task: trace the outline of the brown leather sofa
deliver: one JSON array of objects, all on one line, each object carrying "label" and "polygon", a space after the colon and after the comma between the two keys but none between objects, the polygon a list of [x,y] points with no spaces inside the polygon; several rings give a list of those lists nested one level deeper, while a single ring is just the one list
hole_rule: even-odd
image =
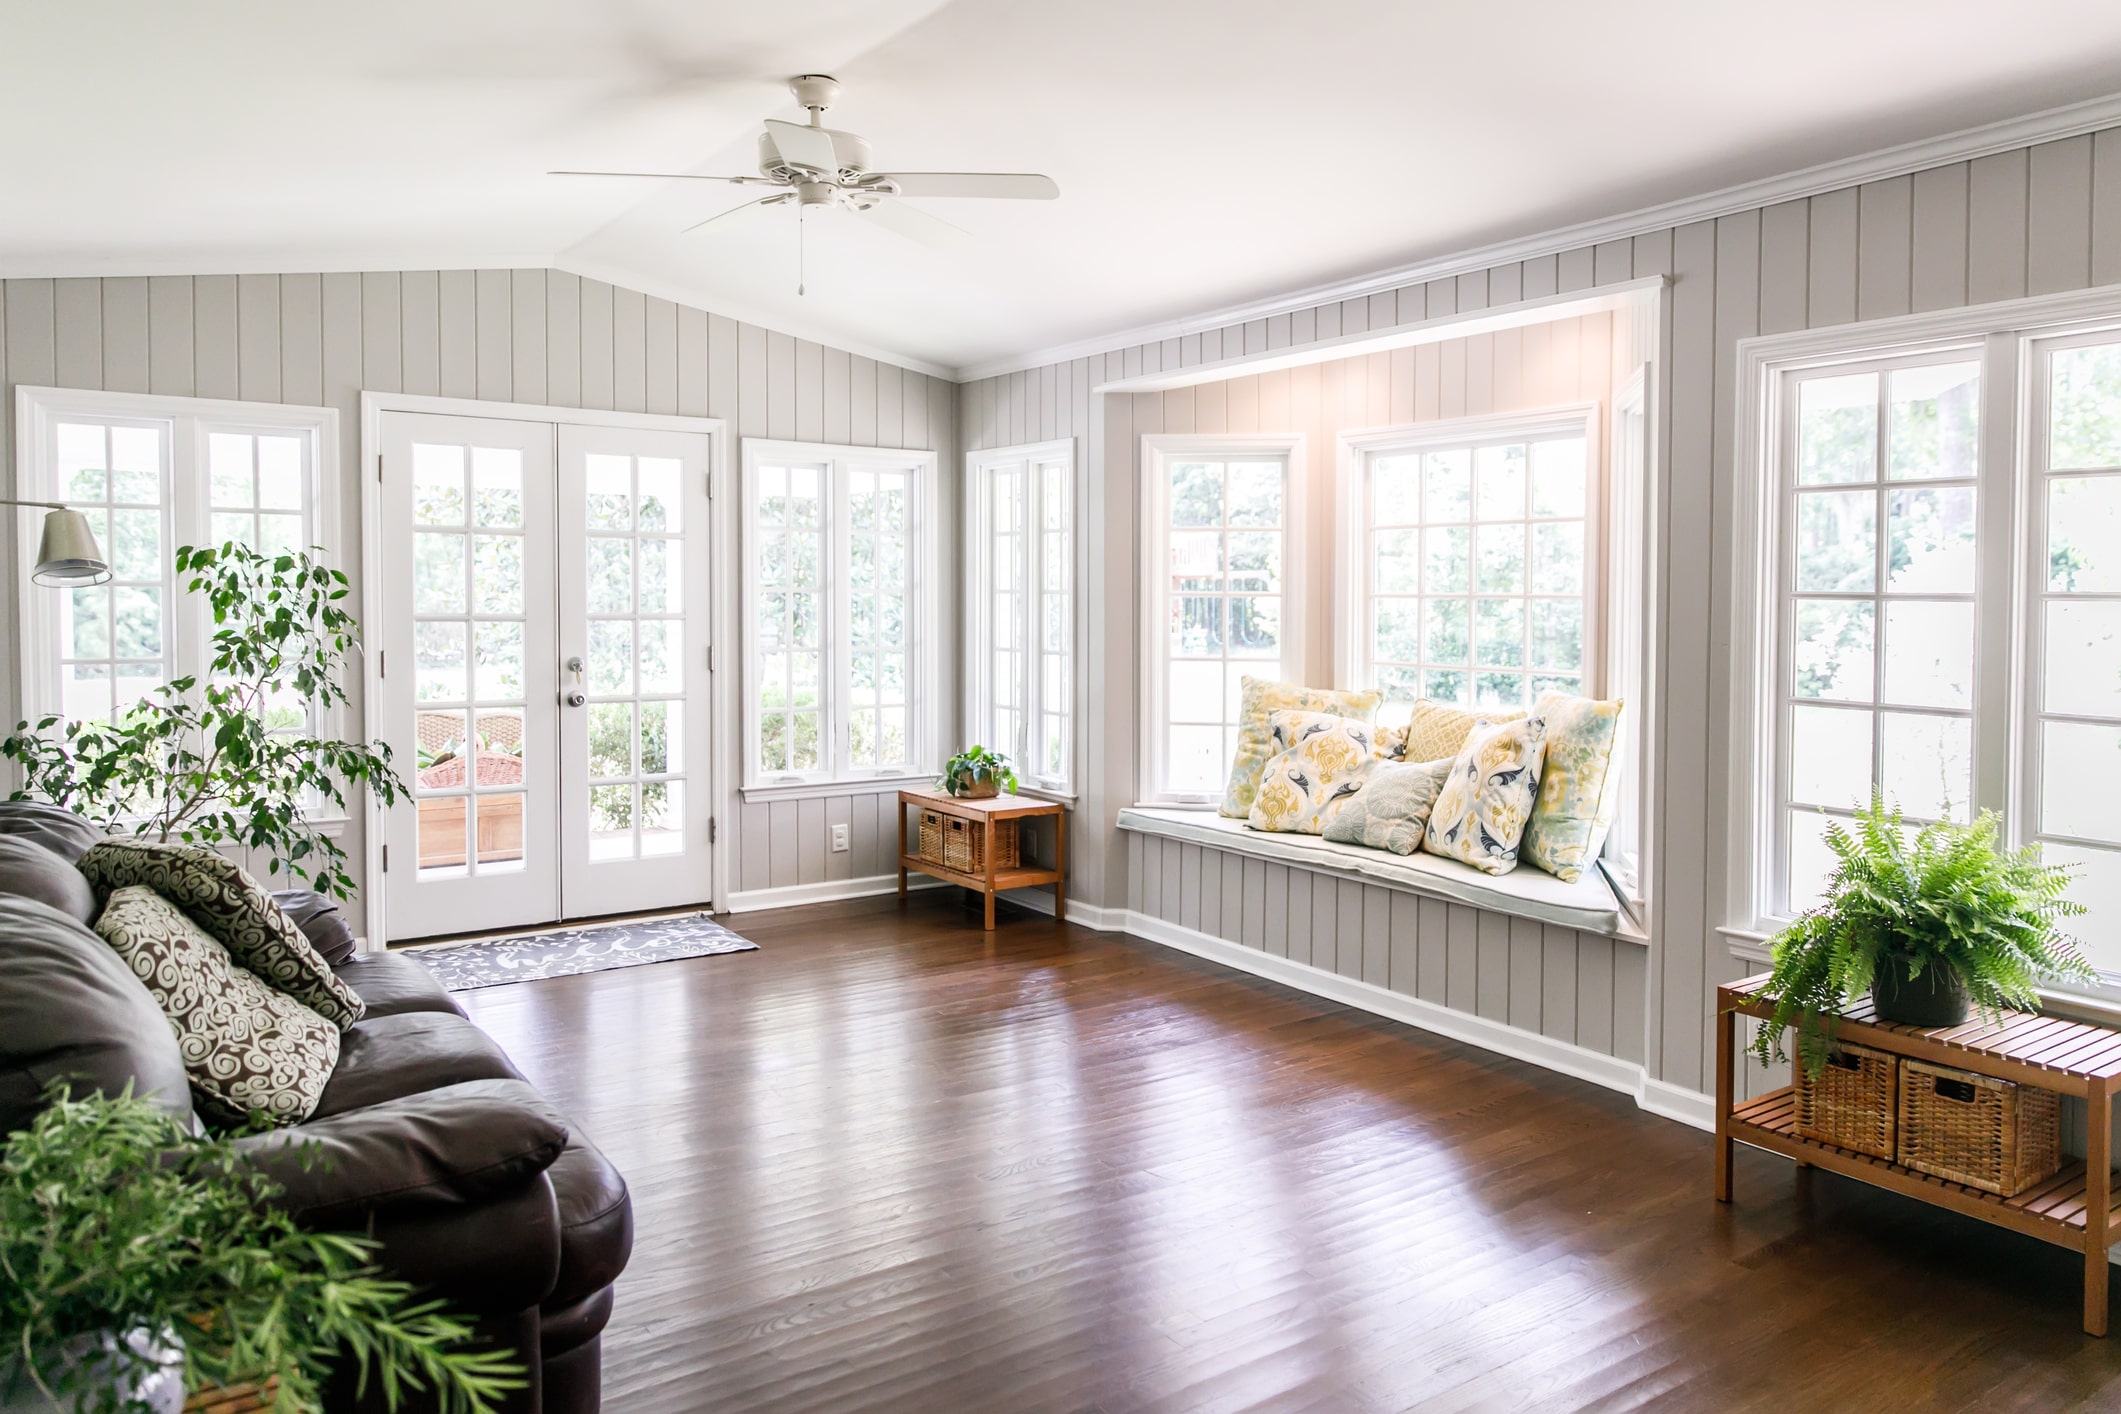
[{"label": "brown leather sofa", "polygon": [[[366,1005],[366,1016],[343,1035],[341,1056],[314,1115],[301,1125],[241,1141],[285,1189],[279,1202],[319,1229],[364,1231],[381,1244],[380,1265],[451,1302],[493,1340],[521,1353],[531,1385],[507,1405],[512,1414],[580,1414],[600,1406],[600,1341],[632,1243],[632,1209],[624,1179],[587,1139],[560,1117],[418,962],[402,954],[353,954],[353,940],[328,902],[290,893],[281,901]],[[97,835],[84,821],[48,806],[0,802],[0,1140],[37,1114],[47,1082],[60,1075],[110,1094],[129,1084],[187,1124],[196,1122],[174,1037],[150,994],[90,928],[93,897],[72,865]],[[332,1392],[329,1408],[358,1410],[350,1385]],[[304,1146],[324,1162],[303,1161]]]}]

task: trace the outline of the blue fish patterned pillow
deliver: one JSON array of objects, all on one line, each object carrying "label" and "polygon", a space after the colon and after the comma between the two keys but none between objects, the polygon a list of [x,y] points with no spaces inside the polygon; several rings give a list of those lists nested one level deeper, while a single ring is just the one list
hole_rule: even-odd
[{"label": "blue fish patterned pillow", "polygon": [[1454,763],[1433,809],[1421,843],[1424,850],[1500,876],[1515,867],[1522,838],[1538,794],[1545,744],[1545,721],[1536,716],[1505,723],[1480,722],[1473,728]]}]

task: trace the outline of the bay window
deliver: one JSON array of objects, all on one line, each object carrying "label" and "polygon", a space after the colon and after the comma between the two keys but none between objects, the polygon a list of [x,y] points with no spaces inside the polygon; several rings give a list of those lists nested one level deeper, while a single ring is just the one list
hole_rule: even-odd
[{"label": "bay window", "polygon": [[1155,435],[1144,438],[1142,541],[1144,799],[1168,803],[1207,804],[1220,801],[1237,740],[1242,679],[1245,675],[1290,680],[1303,678],[1302,438]]}]

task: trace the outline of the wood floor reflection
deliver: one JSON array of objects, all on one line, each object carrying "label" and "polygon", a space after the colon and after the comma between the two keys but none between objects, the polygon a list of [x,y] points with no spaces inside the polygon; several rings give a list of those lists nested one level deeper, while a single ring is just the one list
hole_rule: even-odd
[{"label": "wood floor reflection", "polygon": [[609,1411],[1172,1410],[2105,1408],[2121,1405],[2121,1344],[2077,1332],[2078,1266],[2058,1249],[1742,1150],[1733,1209],[1711,1202],[1709,1137],[1638,1111],[1630,1099],[1132,940],[1067,927],[1007,908],[993,936],[947,891],[729,919],[762,950],[465,993],[472,1015],[629,1176],[640,1236],[604,1346]]}]

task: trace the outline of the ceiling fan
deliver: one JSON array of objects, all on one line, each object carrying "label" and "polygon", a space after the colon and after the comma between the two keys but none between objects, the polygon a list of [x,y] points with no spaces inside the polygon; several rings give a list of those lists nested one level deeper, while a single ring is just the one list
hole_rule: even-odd
[{"label": "ceiling fan", "polygon": [[772,192],[684,228],[689,233],[752,210],[791,205],[798,209],[799,227],[813,210],[835,208],[850,211],[907,238],[944,248],[968,238],[964,230],[915,207],[901,204],[900,197],[1054,200],[1059,186],[1048,176],[1018,173],[872,171],[870,144],[857,134],[823,127],[822,116],[839,96],[839,84],[830,76],[811,74],[794,77],[788,88],[810,116],[807,124],[768,119],[758,139],[759,176],[728,176],[687,173],[556,171],[552,175],[712,181],[742,186],[774,188]]}]

